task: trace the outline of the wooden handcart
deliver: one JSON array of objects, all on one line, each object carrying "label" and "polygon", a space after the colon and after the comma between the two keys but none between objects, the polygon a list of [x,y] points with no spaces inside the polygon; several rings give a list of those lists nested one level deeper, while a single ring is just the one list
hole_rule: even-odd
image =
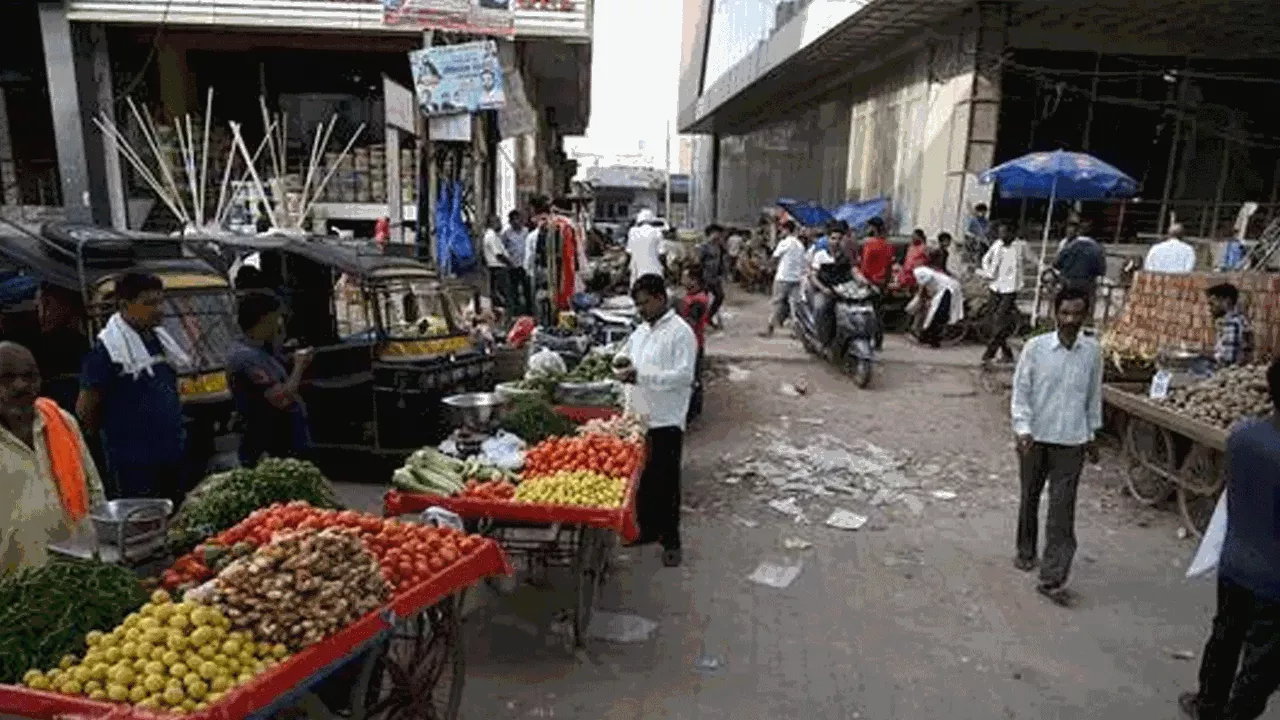
[{"label": "wooden handcart", "polygon": [[1133,498],[1149,505],[1157,505],[1175,494],[1182,521],[1189,532],[1199,536],[1207,526],[1225,482],[1224,452],[1228,433],[1223,429],[1178,413],[1148,398],[1144,385],[1115,383],[1103,385],[1104,403],[1123,415],[1121,434],[1124,451],[1130,462],[1125,482]]}]

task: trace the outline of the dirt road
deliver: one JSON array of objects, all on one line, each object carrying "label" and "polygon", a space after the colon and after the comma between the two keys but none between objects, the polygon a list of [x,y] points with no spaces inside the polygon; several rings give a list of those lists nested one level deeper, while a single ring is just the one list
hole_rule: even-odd
[{"label": "dirt road", "polygon": [[[977,391],[971,368],[922,365],[934,358],[904,356],[880,367],[872,389],[861,391],[822,364],[798,358],[720,362],[703,417],[687,437],[685,457],[685,566],[662,569],[655,548],[627,551],[599,606],[657,622],[652,638],[631,645],[592,641],[585,650],[569,655],[551,626],[554,606],[567,600],[554,592],[523,587],[511,595],[492,596],[467,621],[469,672],[463,714],[467,719],[542,717],[626,720],[646,718],[846,718],[936,720],[1015,718],[1176,718],[1176,693],[1192,687],[1212,609],[1212,585],[1182,579],[1195,541],[1179,538],[1172,513],[1135,507],[1119,491],[1118,463],[1112,451],[1084,474],[1077,513],[1079,546],[1071,586],[1080,596],[1073,609],[1055,608],[1033,591],[1033,578],[1011,567],[1017,486],[1005,398]],[[790,585],[780,590],[747,580],[761,562],[801,569]],[[868,522],[856,532],[823,525],[836,507],[864,515]],[[757,303],[732,305],[736,337],[743,334]],[[824,469],[804,470],[811,459]]]}]

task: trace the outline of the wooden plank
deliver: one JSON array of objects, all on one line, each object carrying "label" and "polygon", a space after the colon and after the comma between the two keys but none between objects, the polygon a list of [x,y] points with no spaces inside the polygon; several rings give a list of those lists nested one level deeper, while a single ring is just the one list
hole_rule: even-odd
[{"label": "wooden plank", "polygon": [[1103,385],[1103,397],[1105,402],[1130,414],[1181,435],[1199,443],[1220,451],[1224,451],[1228,434],[1225,430],[1170,410],[1131,390],[1113,385]]}]

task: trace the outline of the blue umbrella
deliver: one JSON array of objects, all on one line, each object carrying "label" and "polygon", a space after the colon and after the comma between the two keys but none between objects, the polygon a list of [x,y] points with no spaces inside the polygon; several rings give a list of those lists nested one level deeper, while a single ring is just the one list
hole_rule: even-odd
[{"label": "blue umbrella", "polygon": [[1053,208],[1056,200],[1092,200],[1131,196],[1137,193],[1137,182],[1119,169],[1088,154],[1058,150],[1059,151],[1031,153],[989,169],[980,174],[979,181],[984,184],[996,183],[1001,198],[1047,198],[1049,203],[1043,234],[1033,307],[1032,322],[1036,321]]}]

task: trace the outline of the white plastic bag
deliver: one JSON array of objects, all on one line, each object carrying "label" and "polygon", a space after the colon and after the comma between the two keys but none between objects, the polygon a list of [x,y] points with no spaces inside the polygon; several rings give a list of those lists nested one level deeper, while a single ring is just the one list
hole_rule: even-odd
[{"label": "white plastic bag", "polygon": [[1194,557],[1186,573],[1187,578],[1199,577],[1217,569],[1224,543],[1227,524],[1226,494],[1225,490],[1220,496],[1209,524],[1205,532]]},{"label": "white plastic bag", "polygon": [[562,357],[554,351],[547,348],[543,348],[534,353],[528,360],[526,377],[532,378],[537,377],[545,377],[557,374],[561,375],[567,373],[567,368]]}]

